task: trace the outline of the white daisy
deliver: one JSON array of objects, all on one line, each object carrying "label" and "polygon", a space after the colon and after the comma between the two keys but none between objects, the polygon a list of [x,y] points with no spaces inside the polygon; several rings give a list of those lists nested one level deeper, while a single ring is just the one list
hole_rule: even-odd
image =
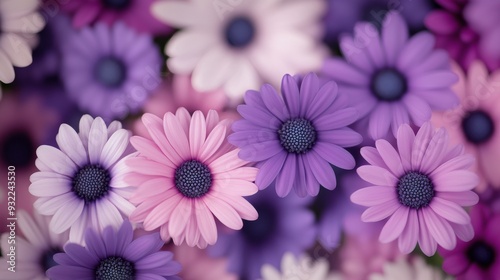
[{"label": "white daisy", "polygon": [[319,0],[254,0],[250,1],[236,0],[189,0],[185,1],[173,0],[164,0],[155,4],[152,9],[155,16],[168,24],[183,29],[179,33],[175,34],[164,50],[170,58],[167,62],[169,69],[176,74],[192,74],[193,87],[199,91],[208,91],[223,88],[232,99],[241,98],[247,89],[257,89],[264,81],[279,85],[281,77],[286,73],[293,74],[319,70],[327,51],[320,43],[321,26],[320,21],[327,2]]},{"label": "white daisy", "polygon": [[10,83],[15,79],[15,74],[13,66],[20,67],[26,67],[32,63],[32,48],[34,44],[34,34],[42,30],[45,25],[45,21],[42,16],[37,12],[40,4],[40,0],[0,0],[0,81],[6,83]]},{"label": "white daisy", "polygon": [[370,276],[369,280],[399,280],[403,279],[408,280],[439,280],[446,279],[441,271],[436,268],[427,265],[423,259],[419,257],[417,257],[410,261],[405,258],[401,258],[393,263],[386,263],[383,268],[383,274],[375,273]]},{"label": "white daisy", "polygon": [[261,270],[262,280],[340,280],[341,278],[337,275],[332,274],[328,276],[329,266],[327,259],[320,259],[314,262],[307,256],[303,256],[297,259],[292,253],[285,253],[281,262],[281,272],[271,265],[267,264],[263,266]]}]

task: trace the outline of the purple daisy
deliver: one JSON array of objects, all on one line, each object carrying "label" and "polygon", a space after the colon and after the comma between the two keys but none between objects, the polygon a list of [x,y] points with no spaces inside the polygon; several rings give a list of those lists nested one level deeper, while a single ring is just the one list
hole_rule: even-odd
[{"label": "purple daisy", "polygon": [[478,175],[468,170],[472,165],[475,158],[463,152],[462,146],[450,146],[447,131],[443,128],[436,131],[427,121],[415,135],[409,125],[402,125],[397,134],[397,150],[386,140],[376,140],[376,148],[368,147],[361,148],[361,155],[371,164],[359,167],[357,171],[361,178],[373,185],[359,190],[351,195],[351,200],[355,203],[369,207],[362,215],[363,222],[376,222],[389,218],[382,229],[379,239],[384,244],[398,239],[399,249],[406,254],[412,252],[418,242],[423,252],[429,256],[434,255],[438,244],[449,251],[456,246],[456,236],[463,241],[471,240],[474,234],[468,213],[460,206],[470,206],[476,204],[480,198],[472,190],[479,182]]},{"label": "purple daisy", "polygon": [[373,24],[361,22],[355,26],[355,36],[345,36],[341,38],[340,46],[345,59],[333,58],[326,61],[323,70],[325,75],[337,81],[339,86],[339,92],[348,96],[351,103],[359,111],[363,130],[367,130],[369,136],[374,139],[386,138],[391,127],[394,135],[401,124],[412,124],[420,126],[431,118],[432,110],[449,110],[458,104],[458,100],[450,87],[459,79],[451,70],[449,56],[443,50],[434,50],[434,37],[426,31],[409,38],[407,26],[400,14],[396,12],[390,12],[384,19],[380,35]]},{"label": "purple daisy", "polygon": [[353,156],[343,148],[358,145],[362,140],[361,135],[346,126],[356,121],[358,115],[356,110],[348,106],[338,98],[337,87],[336,83],[332,81],[327,82],[322,86],[316,74],[310,73],[301,81],[288,75],[284,76],[282,82],[282,98],[273,87],[267,84],[262,86],[261,92],[250,90],[245,95],[245,105],[239,105],[237,109],[244,119],[235,122],[232,128],[234,133],[228,137],[229,142],[241,148],[239,155],[241,159],[256,163],[260,169],[256,178],[256,183],[259,189],[265,189],[275,181],[277,195],[281,197],[287,196],[293,187],[298,195],[302,197],[308,195],[317,196],[321,185],[330,190],[334,189],[336,185],[335,173],[329,164],[345,169],[352,169],[356,165]]},{"label": "purple daisy", "polygon": [[458,242],[457,247],[451,251],[440,249],[439,254],[444,257],[443,270],[452,275],[457,277],[457,280],[482,279],[497,279],[500,274],[500,242],[498,235],[500,232],[500,214],[494,213],[485,205],[479,204],[471,209],[471,219],[475,234],[474,238],[468,242]]},{"label": "purple daisy", "polygon": [[221,233],[217,243],[208,247],[209,254],[216,257],[226,257],[228,261],[228,270],[239,275],[241,279],[259,279],[261,265],[270,264],[278,268],[284,252],[290,252],[298,256],[313,245],[315,238],[314,215],[306,206],[309,200],[292,195],[285,198],[280,198],[270,189],[266,189],[248,198],[259,214],[259,218],[255,221],[245,221],[242,229],[238,231],[229,230]]},{"label": "purple daisy", "polygon": [[85,229],[90,228],[102,230],[108,225],[119,227],[123,221],[136,208],[127,200],[132,193],[133,189],[122,182],[125,168],[124,159],[130,150],[129,144],[130,132],[122,128],[121,123],[114,121],[108,127],[101,118],[94,119],[88,115],[81,117],[79,133],[65,123],[61,125],[56,139],[59,149],[51,146],[43,145],[38,148],[36,152],[38,157],[35,162],[36,166],[40,171],[31,175],[30,193],[38,198],[33,207],[41,214],[51,216],[50,229],[55,233],[62,233],[70,228],[70,242],[82,243]]},{"label": "purple daisy", "polygon": [[134,239],[132,225],[126,220],[117,231],[110,227],[105,228],[101,235],[90,229],[86,231],[85,236],[86,247],[74,243],[70,243],[64,246],[65,253],[55,254],[54,259],[58,264],[47,271],[48,278],[55,280],[65,280],[69,279],[80,280],[94,279],[99,280],[124,280],[135,279],[139,280],[162,279],[174,280],[180,279],[177,275],[181,269],[181,265],[173,260],[173,253],[166,251],[160,251],[164,243],[161,239],[159,233],[144,235]]},{"label": "purple daisy", "polygon": [[160,78],[161,58],[158,50],[149,35],[144,34],[140,35],[121,23],[117,23],[110,27],[104,24],[100,24],[82,29],[76,35],[69,39],[63,51],[62,64],[62,80],[71,98],[77,102],[83,111],[87,111],[94,115],[98,115],[106,119],[123,118],[129,113],[137,112],[150,94],[161,82]]}]

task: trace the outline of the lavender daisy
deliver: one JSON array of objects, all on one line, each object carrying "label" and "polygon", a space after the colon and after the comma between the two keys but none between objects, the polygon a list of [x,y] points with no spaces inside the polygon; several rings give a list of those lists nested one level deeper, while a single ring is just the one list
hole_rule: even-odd
[{"label": "lavender daisy", "polygon": [[318,194],[320,185],[331,190],[336,187],[335,174],[330,164],[334,165],[343,169],[352,169],[356,165],[353,156],[343,148],[358,145],[362,140],[361,136],[346,126],[356,121],[358,115],[356,110],[348,106],[337,97],[337,85],[332,80],[321,85],[317,76],[311,72],[302,81],[292,78],[289,74],[284,76],[282,82],[282,98],[271,85],[263,85],[260,92],[249,90],[245,96],[245,105],[238,106],[238,111],[244,118],[234,123],[233,128],[234,133],[228,137],[229,142],[241,148],[239,155],[241,159],[257,163],[260,168],[256,178],[256,184],[261,190],[276,182],[276,193],[281,197],[288,195],[293,187],[298,195],[302,197],[307,195],[314,196]]},{"label": "lavender daisy", "polygon": [[452,85],[458,80],[456,75],[451,71],[449,57],[443,50],[433,50],[435,41],[434,37],[426,31],[409,38],[406,22],[397,12],[391,12],[385,17],[380,36],[375,26],[369,23],[358,23],[355,28],[355,36],[345,36],[340,40],[341,51],[348,61],[338,58],[328,59],[323,68],[325,75],[338,82],[340,92],[349,96],[352,105],[359,111],[362,123],[367,125],[366,129],[370,138],[377,139],[386,137],[391,128],[394,136],[401,124],[412,124],[420,126],[431,118],[432,110],[446,110],[458,105],[458,100],[451,89]]},{"label": "lavender daisy", "polygon": [[434,255],[438,244],[449,251],[456,246],[456,236],[463,241],[471,240],[474,234],[469,216],[462,207],[477,204],[479,197],[472,190],[479,182],[478,175],[466,169],[471,167],[474,160],[472,156],[463,153],[463,146],[450,146],[447,131],[443,128],[436,131],[427,121],[415,135],[409,125],[402,125],[397,134],[397,150],[386,140],[376,140],[376,148],[366,147],[361,149],[362,156],[371,164],[359,167],[357,171],[361,178],[374,185],[358,190],[350,196],[354,203],[369,207],[362,215],[363,222],[374,222],[388,219],[380,234],[379,240],[385,244],[397,239],[400,250],[406,254],[411,252],[418,242],[423,252],[429,256]]},{"label": "lavender daisy", "polygon": [[64,246],[65,253],[56,254],[53,259],[59,264],[46,271],[49,278],[55,280],[62,280],[73,279],[77,280],[92,279],[100,280],[159,279],[166,279],[170,280],[181,279],[175,275],[180,272],[181,268],[180,264],[173,260],[173,253],[160,250],[164,244],[158,233],[146,235],[133,239],[133,229],[129,222],[125,221],[117,231],[110,227],[105,228],[102,236],[92,230],[87,230],[85,236],[86,247],[71,243]]},{"label": "lavender daisy", "polygon": [[34,163],[40,171],[33,174],[30,179],[32,183],[29,188],[30,193],[38,198],[34,205],[35,209],[43,215],[52,216],[49,227],[53,232],[60,233],[70,229],[70,241],[79,243],[83,241],[83,235],[86,228],[102,230],[109,225],[118,227],[123,221],[135,208],[127,199],[134,190],[123,183],[124,158],[128,152],[130,133],[126,130],[121,128],[121,123],[114,121],[108,127],[101,118],[94,119],[88,115],[81,117],[79,133],[66,124],[61,125],[56,139],[59,149],[51,146],[43,145],[38,148],[36,152],[38,157]]},{"label": "lavender daisy", "polygon": [[244,221],[243,228],[239,231],[229,231],[221,232],[218,242],[212,246],[208,247],[209,254],[218,257],[228,257],[228,270],[238,274],[241,279],[259,279],[261,266],[265,264],[269,264],[277,268],[279,267],[283,254],[290,252],[297,256],[302,254],[313,245],[315,239],[314,214],[305,207],[310,199],[302,199],[292,195],[281,199],[269,188],[248,198],[259,214],[259,218],[255,221]]},{"label": "lavender daisy", "polygon": [[146,100],[149,95],[161,82],[160,77],[161,57],[150,36],[145,34],[140,35],[122,24],[118,23],[110,27],[104,24],[97,24],[92,27],[84,28],[68,41],[62,55],[62,79],[66,89],[71,98],[76,101],[81,109],[95,115],[99,115],[105,119],[122,118],[129,113],[136,112]]}]

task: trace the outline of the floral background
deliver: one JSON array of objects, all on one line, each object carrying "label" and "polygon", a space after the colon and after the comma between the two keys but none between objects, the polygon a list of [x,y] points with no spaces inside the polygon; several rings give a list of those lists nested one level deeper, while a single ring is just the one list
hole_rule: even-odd
[{"label": "floral background", "polygon": [[0,220],[0,280],[50,279],[147,280],[163,279],[212,280],[228,279],[303,280],[360,279],[500,279],[500,173],[497,168],[500,157],[500,1],[494,0],[0,0]]}]

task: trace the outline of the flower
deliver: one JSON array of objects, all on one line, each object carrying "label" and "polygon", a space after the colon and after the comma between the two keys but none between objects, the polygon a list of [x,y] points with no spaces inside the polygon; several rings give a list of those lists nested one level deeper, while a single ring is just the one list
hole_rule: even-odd
[{"label": "flower", "polygon": [[32,63],[32,56],[31,51],[36,40],[34,36],[38,32],[43,29],[45,22],[42,16],[39,14],[38,9],[40,4],[40,0],[25,0],[21,3],[17,0],[0,0],[0,17],[1,21],[0,28],[0,81],[6,83],[10,83],[14,81],[15,77],[14,66],[19,67],[26,67]]},{"label": "flower", "polygon": [[392,243],[381,243],[377,241],[377,237],[370,234],[352,235],[347,235],[343,245],[340,248],[340,267],[345,279],[352,280],[366,280],[373,273],[383,271],[383,265],[387,262],[391,262],[398,258],[404,256],[399,251],[396,244]]},{"label": "flower", "polygon": [[495,73],[488,76],[488,72],[483,63],[477,61],[471,64],[467,76],[463,73],[459,66],[453,65],[454,72],[459,76],[460,80],[453,88],[460,100],[460,106],[453,110],[442,113],[434,113],[431,120],[434,125],[446,127],[454,144],[461,144],[465,146],[465,151],[475,157],[476,161],[474,167],[474,171],[480,175],[481,181],[475,190],[483,192],[490,183],[494,187],[500,187],[500,175],[495,167],[500,155],[500,150],[497,148],[500,143],[500,130],[495,128],[500,126],[500,114],[497,109],[500,104],[500,96],[497,95],[500,90],[500,70]]},{"label": "flower", "polygon": [[456,246],[456,236],[465,242],[473,238],[473,232],[469,216],[461,206],[470,206],[476,204],[479,199],[478,195],[471,191],[479,182],[478,176],[468,169],[473,163],[473,157],[463,153],[462,146],[450,146],[446,130],[442,128],[436,131],[427,121],[415,135],[409,125],[402,125],[397,134],[397,150],[386,140],[376,140],[376,147],[362,147],[361,154],[371,164],[359,167],[357,171],[360,177],[374,186],[361,189],[351,194],[351,200],[355,203],[369,207],[362,215],[362,221],[367,222],[381,221],[389,217],[378,238],[383,244],[398,239],[398,247],[404,254],[412,252],[417,242],[424,253],[429,256],[434,255],[438,244],[449,251]]},{"label": "flower", "polygon": [[142,236],[133,240],[133,229],[129,222],[125,221],[117,231],[110,227],[106,227],[101,235],[91,229],[86,230],[85,239],[86,247],[73,243],[67,244],[64,248],[65,253],[55,254],[54,259],[58,264],[47,271],[48,278],[56,280],[77,279],[176,279],[180,279],[175,275],[180,272],[181,268],[180,264],[173,260],[173,253],[160,250],[164,244],[158,233]]},{"label": "flower", "polygon": [[[36,155],[36,150],[38,146],[47,142],[51,136],[50,132],[57,126],[57,114],[52,110],[44,106],[41,99],[32,96],[24,99],[20,98],[11,92],[7,92],[0,101],[0,169],[7,171],[9,166],[15,167],[15,189],[17,197],[23,199],[18,199],[16,202],[17,209],[23,209],[28,212],[32,212],[33,208],[34,197],[29,194],[28,188],[30,175],[36,171],[35,163]],[[0,186],[0,204],[6,206],[0,213],[0,219],[5,221],[7,217],[8,191],[7,177],[11,177],[5,172],[1,180],[5,180]],[[6,229],[1,229],[1,233]]]},{"label": "flower", "polygon": [[332,58],[326,61],[323,70],[324,74],[337,82],[341,93],[349,96],[352,105],[359,111],[362,123],[366,123],[361,129],[367,131],[369,136],[373,139],[385,138],[391,128],[394,137],[400,124],[412,124],[420,126],[431,118],[432,110],[443,110],[450,109],[457,105],[457,99],[450,87],[456,82],[457,78],[450,69],[448,56],[444,51],[434,50],[434,39],[432,35],[426,32],[419,33],[409,38],[406,24],[401,16],[395,12],[390,12],[384,19],[381,34],[377,34],[376,27],[369,23],[358,23],[355,28],[355,36],[345,36],[341,39],[340,47],[346,59]]},{"label": "flower", "polygon": [[[199,92],[193,89],[190,76],[186,75],[174,75],[172,78],[161,84],[143,106],[143,112],[151,113],[161,118],[166,112],[170,112],[174,113],[180,107],[186,108],[191,114],[198,110],[207,115],[210,109],[218,112],[219,116],[223,119],[227,117],[234,119],[233,115],[237,115],[236,111],[233,113],[225,109],[228,102],[225,93],[221,90],[206,92]],[[141,121],[137,121],[134,125],[134,130],[141,136],[147,135],[147,131]]]},{"label": "flower", "polygon": [[[92,114],[100,116],[107,120],[114,118],[123,118],[130,112],[138,111],[149,95],[160,83],[160,55],[149,35],[140,35],[122,24],[118,23],[110,27],[104,24],[97,24],[93,27],[88,27],[81,30],[69,40],[63,51],[62,66],[62,79],[69,96],[78,103],[80,108]],[[131,43],[135,47],[130,47]]]},{"label": "flower", "polygon": [[84,115],[80,121],[79,134],[67,124],[61,124],[56,140],[60,149],[46,145],[41,145],[36,152],[38,157],[35,163],[40,171],[35,173],[31,176],[30,193],[38,198],[33,207],[41,214],[52,216],[49,229],[55,233],[61,233],[70,229],[70,242],[79,243],[83,242],[83,236],[86,228],[102,230],[107,226],[119,227],[124,218],[134,210],[134,206],[126,200],[130,195],[133,188],[126,185],[122,181],[124,166],[123,158],[126,157],[130,134],[127,130],[121,128],[121,123],[114,121],[108,127],[100,117],[94,119],[88,115]]},{"label": "flower", "polygon": [[463,242],[459,241],[456,248],[453,251],[439,250],[440,255],[444,257],[443,267],[444,271],[454,276],[459,280],[478,279],[494,279],[498,277],[500,269],[500,243],[498,237],[500,230],[500,214],[492,212],[489,208],[481,204],[479,204],[472,208],[471,213],[472,224],[475,234],[474,238],[468,242]]},{"label": "flower", "polygon": [[60,234],[55,234],[49,231],[48,224],[48,218],[35,213],[33,219],[26,211],[20,210],[17,213],[17,224],[24,237],[16,236],[15,243],[17,249],[16,254],[16,269],[15,274],[8,270],[8,266],[9,260],[7,254],[9,254],[13,239],[9,239],[10,233],[4,233],[1,238],[2,259],[0,257],[0,279],[23,280],[28,279],[45,280],[49,280],[45,272],[56,264],[52,257],[57,253],[61,252],[64,245],[68,240],[69,237],[67,232]]},{"label": "flower", "polygon": [[218,114],[212,110],[205,116],[198,110],[191,116],[185,108],[179,108],[175,114],[166,113],[163,120],[151,114],[144,114],[142,120],[149,133],[147,137],[133,136],[130,143],[138,150],[138,155],[128,159],[126,163],[129,167],[128,175],[125,179],[130,185],[139,186],[130,200],[138,206],[129,218],[134,222],[143,222],[145,230],[150,231],[159,228],[163,241],[172,238],[176,246],[185,242],[191,247],[196,246],[203,248],[217,242],[217,231],[214,216],[223,224],[233,229],[241,229],[243,225],[242,219],[255,220],[258,216],[256,210],[242,197],[255,194],[258,190],[253,181],[257,172],[256,168],[247,166],[247,162],[238,158],[239,149],[235,149],[225,140],[231,124],[227,121],[219,121]]},{"label": "flower", "polygon": [[500,10],[500,2],[493,0],[476,0],[470,2],[463,11],[465,17],[471,28],[475,30],[480,36],[480,39],[478,47],[479,51],[485,59],[488,66],[494,65],[495,66],[489,69],[497,69],[500,65],[500,52],[497,47],[500,39],[500,33],[497,28],[500,24],[500,20],[496,16],[494,12]]},{"label": "flower", "polygon": [[404,258],[399,258],[396,262],[392,263],[384,263],[384,270],[383,274],[377,273],[371,274],[369,280],[397,280],[401,279],[410,280],[441,280],[445,278],[442,272],[435,268],[426,264],[424,259],[420,257],[415,257],[410,261]]},{"label": "flower", "polygon": [[352,169],[355,165],[355,161],[352,155],[342,147],[356,146],[362,141],[362,137],[346,126],[356,121],[358,115],[355,109],[349,107],[337,97],[337,84],[331,80],[322,86],[317,76],[313,72],[304,78],[302,82],[296,80],[289,75],[284,76],[282,82],[282,98],[270,84],[263,85],[260,92],[249,90],[245,96],[245,105],[239,105],[237,109],[244,119],[235,122],[232,128],[234,133],[229,136],[229,141],[242,149],[238,156],[244,160],[256,162],[260,169],[256,179],[256,183],[259,189],[263,189],[275,182],[277,194],[281,197],[288,195],[293,187],[298,195],[302,197],[306,195],[317,196],[321,185],[332,191],[336,186],[335,174],[330,165],[332,164],[343,169]]},{"label": "flower", "polygon": [[281,262],[281,272],[271,265],[267,264],[263,265],[261,269],[262,279],[265,280],[327,280],[329,265],[327,259],[320,259],[313,262],[308,256],[304,255],[297,259],[292,253],[285,253]]},{"label": "flower", "polygon": [[212,258],[207,255],[206,251],[195,247],[190,247],[185,244],[178,246],[171,246],[169,247],[174,254],[177,261],[184,267],[178,276],[185,280],[211,280],[215,279],[220,280],[238,280],[237,276],[231,273],[227,272],[226,267],[229,260],[222,258]]},{"label": "flower", "polygon": [[239,231],[229,230],[221,231],[221,236],[215,245],[208,247],[208,254],[214,257],[226,257],[228,261],[228,271],[239,274],[240,279],[258,279],[261,267],[266,264],[278,267],[284,253],[290,252],[296,255],[303,254],[307,248],[311,248],[315,241],[316,231],[314,224],[314,214],[306,208],[309,201],[292,195],[285,198],[279,198],[271,188],[259,192],[248,198],[259,214],[259,218],[255,221],[245,221],[243,228]]},{"label": "flower", "polygon": [[386,14],[393,10],[400,11],[402,15],[408,23],[411,29],[418,31],[424,27],[423,22],[424,18],[432,8],[432,1],[428,0],[412,1],[398,1],[376,0],[354,0],[348,1],[328,0],[328,7],[325,19],[326,34],[325,37],[329,43],[333,43],[337,42],[342,33],[351,32],[358,21],[367,21],[371,22],[378,27],[380,27]]},{"label": "flower", "polygon": [[302,0],[294,1],[278,0],[271,3],[267,0],[243,1],[225,1],[221,0],[209,1],[179,1],[163,0],[153,5],[153,13],[158,19],[181,29],[168,43],[165,50],[169,58],[166,64],[174,74],[192,74],[193,87],[198,91],[210,91],[222,87],[231,99],[239,100],[247,89],[256,89],[265,81],[277,84],[285,73],[296,73],[319,70],[326,52],[319,43],[321,14],[327,4],[320,0]]},{"label": "flower", "polygon": [[72,22],[74,27],[81,28],[96,22],[103,22],[109,25],[119,21],[123,22],[128,26],[141,33],[164,34],[171,32],[171,28],[167,26],[163,23],[157,20],[152,16],[150,11],[152,6],[157,0],[71,0],[61,5],[61,8],[67,12],[72,16]]}]

